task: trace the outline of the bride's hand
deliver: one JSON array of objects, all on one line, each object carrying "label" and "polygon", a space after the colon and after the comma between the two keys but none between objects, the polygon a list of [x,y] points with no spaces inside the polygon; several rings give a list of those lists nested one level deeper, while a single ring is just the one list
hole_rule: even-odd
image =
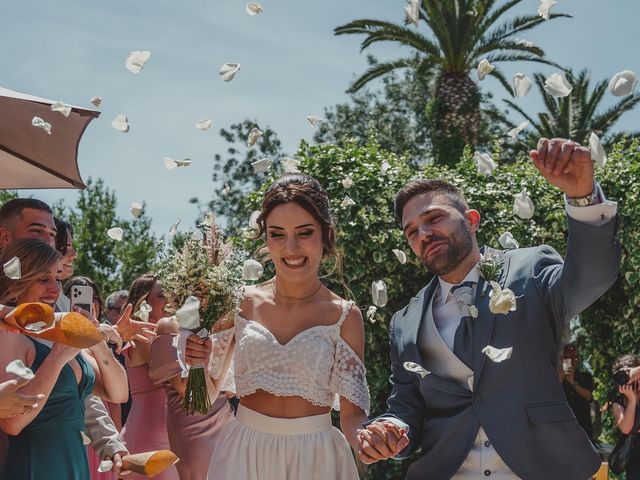
[{"label": "bride's hand", "polygon": [[187,339],[185,358],[186,362],[190,365],[206,365],[209,361],[212,349],[212,343],[209,337],[203,339],[192,333]]}]

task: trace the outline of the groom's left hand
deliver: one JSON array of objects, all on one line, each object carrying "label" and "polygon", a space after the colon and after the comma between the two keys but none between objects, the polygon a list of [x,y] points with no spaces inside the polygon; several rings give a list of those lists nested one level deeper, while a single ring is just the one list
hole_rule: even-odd
[{"label": "groom's left hand", "polygon": [[537,145],[537,150],[530,150],[530,156],[535,165],[547,181],[560,189],[569,197],[584,197],[592,193],[594,186],[594,163],[589,149],[569,140],[556,138],[552,139],[541,138]]}]

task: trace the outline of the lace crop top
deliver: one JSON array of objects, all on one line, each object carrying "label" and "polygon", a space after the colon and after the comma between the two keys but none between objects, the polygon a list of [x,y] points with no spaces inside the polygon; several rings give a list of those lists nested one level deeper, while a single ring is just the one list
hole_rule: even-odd
[{"label": "lace crop top", "polygon": [[327,406],[339,411],[339,397],[343,397],[369,414],[370,400],[365,368],[359,357],[341,337],[340,331],[353,303],[346,301],[339,320],[336,324],[314,326],[299,333],[284,345],[279,343],[271,332],[259,323],[236,315],[234,327],[212,335],[212,354],[209,371],[212,378],[218,379],[226,373],[221,371],[234,339],[236,343],[234,357],[224,379],[222,389],[235,392],[240,397],[254,393],[259,389],[278,396],[299,396],[317,406]]}]

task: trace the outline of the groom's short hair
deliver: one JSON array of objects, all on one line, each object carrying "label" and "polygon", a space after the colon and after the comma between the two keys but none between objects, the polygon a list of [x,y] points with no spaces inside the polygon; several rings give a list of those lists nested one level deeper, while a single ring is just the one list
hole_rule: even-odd
[{"label": "groom's short hair", "polygon": [[425,179],[416,179],[405,185],[396,195],[394,202],[394,212],[399,221],[402,222],[402,216],[404,208],[409,201],[415,196],[427,193],[443,194],[449,199],[452,206],[462,213],[464,213],[469,210],[469,206],[462,192],[455,186],[443,180]]}]

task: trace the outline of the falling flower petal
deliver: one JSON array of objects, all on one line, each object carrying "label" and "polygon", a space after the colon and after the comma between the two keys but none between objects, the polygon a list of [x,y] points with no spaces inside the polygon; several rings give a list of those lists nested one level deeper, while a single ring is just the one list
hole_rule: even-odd
[{"label": "falling flower petal", "polygon": [[22,275],[21,272],[21,262],[18,256],[12,258],[7,262],[3,266],[3,272],[9,279],[16,280],[20,279]]},{"label": "falling flower petal", "polygon": [[511,358],[513,350],[513,347],[504,348],[502,349],[496,348],[490,345],[487,345],[480,351],[484,354],[491,360],[496,363],[500,363]]},{"label": "falling flower petal", "polygon": [[477,165],[478,172],[484,175],[490,175],[497,166],[491,155],[488,153],[483,153],[476,151],[473,157]]},{"label": "falling flower petal", "polygon": [[533,217],[535,210],[533,202],[524,188],[519,194],[515,195],[515,198],[513,206],[513,210],[515,214],[519,217],[523,219],[529,219]]},{"label": "falling flower petal", "polygon": [[322,118],[317,116],[311,115],[312,116],[307,116],[307,121],[310,125],[311,127],[315,128],[319,123],[323,121],[323,119]]},{"label": "falling flower petal", "polygon": [[222,80],[226,82],[230,82],[235,76],[240,69],[241,65],[236,63],[226,63],[222,65],[219,71],[219,75],[221,76]]},{"label": "falling flower petal", "polygon": [[592,132],[589,138],[589,145],[591,153],[591,157],[600,167],[604,167],[607,161],[607,156],[603,146],[599,138],[596,134]]},{"label": "falling flower petal", "polygon": [[140,73],[145,66],[146,62],[150,59],[151,53],[148,51],[132,51],[128,56],[125,62],[125,65],[128,70],[135,74]]},{"label": "falling flower petal", "polygon": [[499,238],[499,244],[505,249],[517,249],[519,248],[519,244],[514,238],[512,234],[508,231],[505,231]]},{"label": "falling flower petal", "polygon": [[21,359],[17,359],[7,364],[5,368],[6,373],[11,374],[26,380],[32,380],[34,377],[34,372],[29,368],[25,365]]},{"label": "falling flower petal", "polygon": [[92,445],[91,444],[91,439],[82,431],[78,432],[80,433],[83,445],[86,446]]},{"label": "falling flower petal", "polygon": [[176,235],[178,227],[182,221],[182,217],[179,217],[175,223],[170,227],[169,232],[169,236],[170,238]]},{"label": "falling flower petal", "polygon": [[132,215],[136,218],[138,218],[141,214],[143,206],[139,203],[137,202],[133,202],[130,206],[130,211]]},{"label": "falling flower petal", "polygon": [[416,27],[418,26],[420,9],[419,11],[420,0],[408,0],[408,4],[405,6],[404,10],[406,18],[406,22],[414,24]]},{"label": "falling flower petal", "polygon": [[514,92],[517,97],[523,97],[527,95],[530,91],[533,85],[533,82],[525,74],[521,73],[516,73],[513,78],[513,82]]},{"label": "falling flower petal", "polygon": [[91,96],[90,103],[93,105],[97,108],[101,106],[102,101],[101,97],[97,96],[93,96],[92,98]]},{"label": "falling flower petal", "polygon": [[200,304],[200,300],[193,296],[188,296],[181,307],[175,312],[176,319],[182,328],[190,330],[194,330],[200,326],[200,317],[199,312]]},{"label": "falling flower petal", "polygon": [[102,460],[100,463],[97,471],[100,473],[105,473],[111,471],[113,468],[113,462],[110,460]]},{"label": "falling flower petal", "polygon": [[488,74],[492,72],[495,68],[488,60],[484,59],[479,62],[477,69],[477,73],[478,79],[482,81],[486,76]]},{"label": "falling flower petal", "polygon": [[422,378],[431,373],[418,364],[413,362],[405,362],[404,361],[403,366],[407,371],[419,374]]},{"label": "falling flower petal", "polygon": [[356,205],[355,201],[352,200],[349,196],[345,196],[342,202],[341,203],[341,207],[344,208],[345,208]]},{"label": "falling flower petal", "polygon": [[516,127],[512,129],[507,132],[507,136],[511,138],[513,140],[515,140],[520,133],[530,125],[530,121],[526,121],[521,123]]},{"label": "falling flower petal", "polygon": [[404,251],[396,249],[393,249],[392,251],[400,263],[404,265],[407,261],[407,257]]},{"label": "falling flower petal", "polygon": [[618,73],[612,77],[608,85],[608,88],[612,94],[619,97],[628,95],[632,93],[637,85],[638,81],[638,77],[635,72],[629,70],[625,70]]},{"label": "falling flower petal", "polygon": [[139,319],[144,322],[148,322],[150,314],[153,310],[153,308],[144,300],[143,300],[138,309],[134,314],[133,316],[138,318]]},{"label": "falling flower petal", "polygon": [[242,279],[246,281],[255,281],[259,280],[262,276],[264,272],[264,268],[261,263],[253,259],[248,259],[243,263]]},{"label": "falling flower petal", "polygon": [[165,167],[169,170],[172,170],[178,167],[186,167],[190,166],[192,162],[191,159],[177,160],[175,160],[170,157],[165,157],[164,159],[164,163]]},{"label": "falling flower petal", "polygon": [[46,122],[42,119],[40,117],[34,116],[32,120],[32,126],[39,128],[40,128],[46,132],[47,134],[51,135],[52,124]]},{"label": "falling flower petal", "polygon": [[52,111],[61,113],[63,116],[68,117],[71,112],[72,108],[71,106],[67,105],[63,102],[59,101],[55,103],[50,106]]},{"label": "falling flower petal", "polygon": [[341,182],[343,186],[343,188],[348,189],[352,187],[354,183],[351,177],[345,177],[345,178],[341,180]]},{"label": "falling flower petal", "polygon": [[563,74],[555,73],[550,76],[546,79],[544,88],[546,92],[550,95],[555,98],[559,98],[568,96],[571,92],[573,88],[569,83]]},{"label": "falling flower petal", "polygon": [[258,230],[259,226],[257,222],[258,217],[259,217],[261,212],[260,210],[256,210],[251,213],[249,220],[249,228],[253,230]]},{"label": "falling flower petal", "polygon": [[121,241],[123,238],[123,234],[124,232],[122,228],[118,227],[112,227],[114,228],[110,228],[107,232],[107,235],[112,239],[117,241]]},{"label": "falling flower petal", "polygon": [[381,280],[373,281],[371,285],[371,290],[372,302],[375,306],[383,308],[387,304],[388,300],[387,289],[385,282]]},{"label": "falling flower petal", "polygon": [[301,161],[293,158],[287,157],[283,157],[279,160],[282,166],[283,173],[299,173],[299,165]]},{"label": "falling flower petal", "polygon": [[128,132],[130,128],[130,126],[128,122],[127,116],[123,114],[118,114],[112,122],[112,127],[115,129],[120,131],[124,133]]},{"label": "falling flower petal", "polygon": [[254,146],[263,133],[260,129],[256,128],[253,128],[249,133],[247,139],[247,146],[250,147]]},{"label": "falling flower petal", "polygon": [[272,164],[272,161],[268,158],[265,158],[261,159],[251,163],[255,173],[263,173],[267,172],[270,168]]},{"label": "falling flower petal", "polygon": [[546,20],[550,20],[550,8],[555,5],[557,4],[557,2],[553,0],[542,0],[540,4],[537,9],[539,16]]},{"label": "falling flower petal", "polygon": [[488,296],[490,296],[489,307],[490,311],[495,314],[503,314],[505,315],[510,312],[516,310],[516,297],[513,291],[508,288],[502,289],[498,283],[492,280],[490,283],[492,289]]},{"label": "falling flower petal", "polygon": [[366,317],[371,323],[375,323],[375,316],[377,312],[377,307],[373,305],[369,306],[366,313]]},{"label": "falling flower petal", "polygon": [[246,11],[249,15],[254,16],[259,14],[263,12],[263,8],[260,4],[252,2],[248,2],[246,6]]},{"label": "falling flower petal", "polygon": [[211,118],[206,118],[201,120],[197,121],[195,125],[197,129],[204,131],[205,131],[211,128],[213,122]]},{"label": "falling flower petal", "polygon": [[391,167],[391,166],[388,161],[384,160],[381,165],[380,170],[382,174],[385,174]]}]

